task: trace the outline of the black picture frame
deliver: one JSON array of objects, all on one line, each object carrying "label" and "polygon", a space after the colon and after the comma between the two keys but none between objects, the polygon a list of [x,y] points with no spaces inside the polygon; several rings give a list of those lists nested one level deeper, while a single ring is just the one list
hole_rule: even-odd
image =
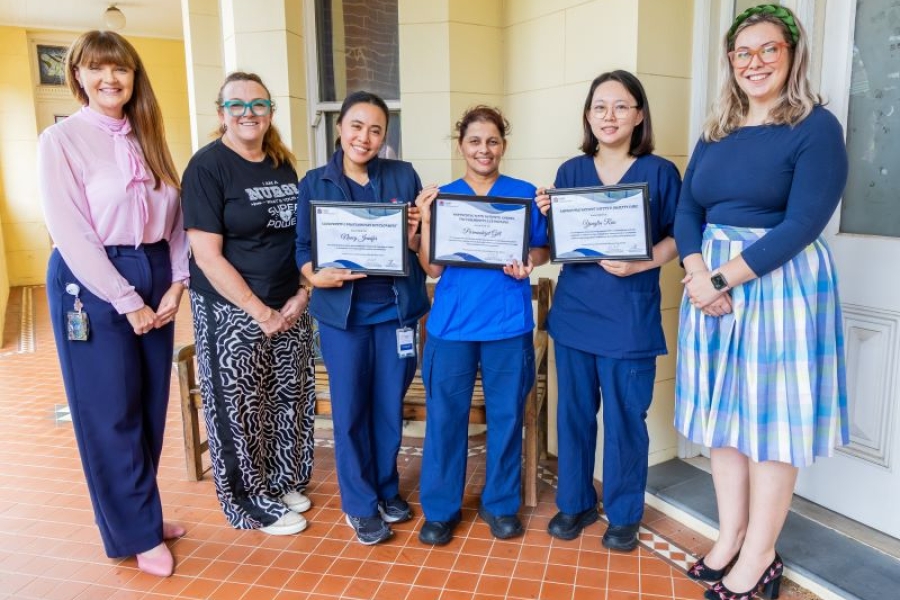
[{"label": "black picture frame", "polygon": [[[312,266],[314,271],[329,267],[349,269],[353,272],[373,275],[404,276],[409,275],[409,256],[407,234],[408,205],[404,203],[379,203],[347,202],[312,200],[310,204],[310,221]],[[323,252],[322,243],[332,243],[338,237],[346,244],[361,242],[360,249],[369,244],[371,253],[367,260],[387,263],[378,267],[368,266],[357,261],[358,253],[348,252],[342,257],[334,258],[335,251]],[[386,233],[397,237],[386,242],[393,242],[384,256],[377,256],[382,248],[373,244],[380,236],[383,242]],[[346,222],[333,222],[326,224],[321,220],[329,215],[339,219],[352,215],[357,218],[352,225]],[[366,223],[364,219],[384,217],[389,214],[397,223],[384,224]],[[327,235],[323,235],[323,229],[333,229]],[[399,264],[395,269],[388,265]],[[364,239],[372,236],[376,239]]]},{"label": "black picture frame", "polygon": [[[546,192],[552,198],[548,215],[551,261],[556,263],[579,262],[595,262],[601,260],[651,260],[653,246],[651,237],[649,185],[645,182],[605,186],[551,189]],[[638,193],[642,196],[639,202],[634,200]],[[566,205],[571,205],[567,212]]]},{"label": "black picture frame", "polygon": [[[477,268],[501,269],[509,263],[508,259],[483,258],[476,255],[473,243],[471,252],[452,251],[438,235],[441,229],[441,219],[451,218],[447,210],[441,211],[442,207],[449,206],[446,201],[479,206],[479,211],[489,218],[492,213],[497,215],[507,212],[522,210],[520,238],[512,241],[519,243],[521,249],[511,252],[522,264],[526,264],[528,260],[531,219],[531,199],[491,196],[477,196],[439,193],[432,204],[431,213],[429,254],[431,264],[450,265]],[[473,239],[485,239],[485,234],[481,232],[472,233]],[[510,240],[504,240],[508,244]],[[495,227],[492,231],[497,231]]]}]

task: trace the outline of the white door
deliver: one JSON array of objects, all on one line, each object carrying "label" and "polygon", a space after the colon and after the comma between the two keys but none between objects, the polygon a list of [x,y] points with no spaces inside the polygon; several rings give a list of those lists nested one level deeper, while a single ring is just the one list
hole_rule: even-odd
[{"label": "white door", "polygon": [[894,537],[900,538],[900,513],[895,506],[900,494],[900,275],[900,28],[900,2],[893,0],[863,1],[827,2],[821,45],[821,89],[828,101],[828,107],[841,121],[846,131],[851,174],[843,200],[826,233],[837,264],[843,310],[848,372],[851,442],[832,458],[819,460],[813,467],[801,470],[797,494]]}]

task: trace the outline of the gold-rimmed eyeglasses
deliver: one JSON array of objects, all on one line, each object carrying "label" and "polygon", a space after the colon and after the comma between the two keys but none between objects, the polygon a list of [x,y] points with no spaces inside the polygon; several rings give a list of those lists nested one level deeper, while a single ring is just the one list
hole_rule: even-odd
[{"label": "gold-rimmed eyeglasses", "polygon": [[731,64],[736,68],[745,68],[750,65],[754,56],[758,56],[762,63],[767,64],[771,64],[777,62],[781,59],[784,49],[792,46],[786,42],[770,42],[754,49],[743,47],[738,48],[728,53]]},{"label": "gold-rimmed eyeglasses", "polygon": [[595,117],[600,118],[606,117],[611,112],[616,119],[622,119],[628,116],[631,110],[639,107],[635,105],[627,105],[623,103],[619,104],[608,105],[600,103],[591,107],[591,111]]}]

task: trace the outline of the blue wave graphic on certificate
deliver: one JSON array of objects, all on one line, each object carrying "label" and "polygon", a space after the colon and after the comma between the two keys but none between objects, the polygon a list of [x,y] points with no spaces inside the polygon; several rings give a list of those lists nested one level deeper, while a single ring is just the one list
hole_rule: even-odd
[{"label": "blue wave graphic on certificate", "polygon": [[320,268],[324,268],[329,267],[347,269],[361,269],[365,268],[364,265],[357,263],[353,261],[344,259],[338,260],[320,264]]},{"label": "blue wave graphic on certificate", "polygon": [[644,249],[634,242],[640,239],[639,234],[643,232],[643,190],[625,189],[553,195],[551,201],[553,209],[552,223],[558,259],[575,259],[579,258],[598,259],[631,255],[640,252]]},{"label": "blue wave graphic on certificate", "polygon": [[436,200],[437,207],[435,255],[434,260],[486,265],[503,265],[515,260],[521,260],[521,238],[527,216],[527,203],[472,201],[453,198],[443,198],[439,196]]}]

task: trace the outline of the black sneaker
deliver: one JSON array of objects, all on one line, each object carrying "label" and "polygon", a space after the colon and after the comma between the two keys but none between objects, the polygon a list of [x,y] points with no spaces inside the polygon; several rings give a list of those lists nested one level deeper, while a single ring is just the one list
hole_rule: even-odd
[{"label": "black sneaker", "polygon": [[460,522],[460,517],[459,516],[449,521],[425,521],[418,535],[419,541],[424,544],[434,545],[438,546],[445,545],[451,541],[453,537],[453,531]]},{"label": "black sneaker", "polygon": [[389,500],[379,501],[378,508],[382,520],[386,523],[398,523],[407,521],[411,519],[411,512],[409,504],[398,495]]},{"label": "black sneaker", "polygon": [[354,528],[359,542],[365,545],[373,545],[387,540],[394,534],[384,521],[378,517],[354,517],[349,515],[345,515],[347,524]]},{"label": "black sneaker", "polygon": [[592,507],[584,511],[574,514],[569,514],[559,511],[551,520],[548,526],[548,534],[559,539],[570,540],[577,538],[585,527],[597,521],[599,517],[596,507]]},{"label": "black sneaker", "polygon": [[524,534],[524,529],[517,515],[494,516],[487,512],[483,506],[479,506],[478,516],[489,525],[492,535],[499,539],[509,539]]},{"label": "black sneaker", "polygon": [[629,525],[610,525],[602,538],[602,545],[608,549],[625,552],[631,552],[638,546],[638,534],[640,523],[636,523]]}]

